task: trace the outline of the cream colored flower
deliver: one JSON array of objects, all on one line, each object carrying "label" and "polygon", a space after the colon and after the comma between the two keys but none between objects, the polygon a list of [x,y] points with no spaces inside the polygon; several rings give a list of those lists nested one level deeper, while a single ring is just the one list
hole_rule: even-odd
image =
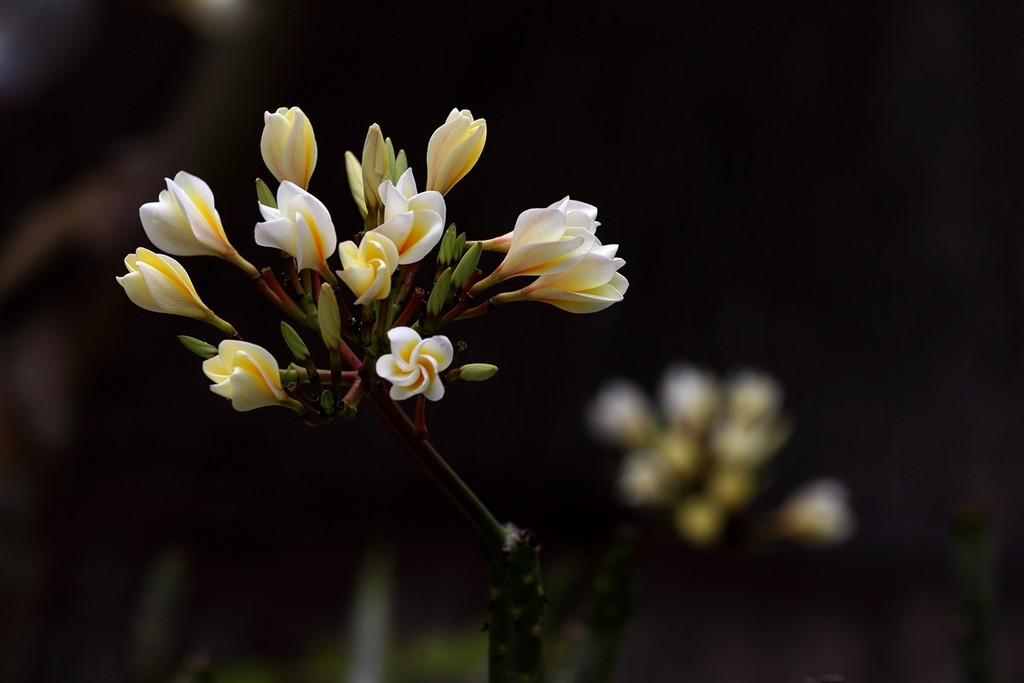
[{"label": "cream colored flower", "polygon": [[573,313],[590,313],[600,311],[622,300],[629,284],[624,276],[617,272],[626,262],[622,259],[614,256],[619,245],[593,246],[578,263],[567,270],[537,278],[533,283],[517,291],[498,294],[491,299],[492,303],[499,305],[506,302],[519,300],[544,302]]},{"label": "cream colored flower", "polygon": [[810,545],[823,546],[843,542],[851,536],[855,527],[855,520],[848,501],[849,496],[848,491],[843,483],[835,479],[823,478],[806,484],[791,495],[778,510],[775,518],[778,531],[783,536]]},{"label": "cream colored flower", "polygon": [[252,343],[235,340],[223,340],[218,347],[218,355],[203,362],[203,371],[214,384],[210,388],[214,393],[230,400],[234,408],[239,411],[247,411],[262,407],[273,406],[288,407],[302,413],[302,405],[288,396],[281,385],[279,365],[269,351]]},{"label": "cream colored flower", "polygon": [[669,462],[657,452],[645,449],[629,451],[622,460],[616,484],[619,497],[628,505],[636,507],[657,507],[668,505],[676,494],[676,486],[677,480]]},{"label": "cream colored flower", "polygon": [[619,377],[606,382],[587,407],[586,420],[591,433],[598,439],[608,444],[625,448],[638,448],[648,445],[657,431],[656,419],[647,396],[631,381]]},{"label": "cream colored flower", "polygon": [[456,108],[451,111],[445,123],[434,132],[429,140],[427,150],[427,190],[436,190],[443,195],[448,193],[456,183],[468,173],[479,159],[486,141],[487,129],[485,119],[473,119],[470,110],[460,110]]},{"label": "cream colored flower", "polygon": [[312,125],[304,113],[297,107],[277,109],[275,113],[265,112],[264,117],[265,124],[261,139],[261,150],[263,159],[270,171],[279,182],[289,181],[303,188],[307,188],[317,161],[317,146]]},{"label": "cream colored flower", "polygon": [[718,382],[712,373],[698,368],[688,363],[679,362],[666,369],[661,376],[659,391],[659,400],[662,412],[669,424],[685,432],[696,435],[704,433],[716,411],[719,399]]},{"label": "cream colored flower", "polygon": [[333,277],[326,260],[332,256],[337,246],[336,230],[327,208],[314,196],[292,182],[286,180],[279,186],[277,194],[277,209],[260,203],[259,208],[265,220],[255,225],[255,242],[261,246],[278,248],[296,258],[298,269],[309,269]]},{"label": "cream colored flower", "polygon": [[376,300],[386,298],[390,293],[392,276],[399,266],[399,254],[396,246],[387,236],[373,231],[368,231],[363,236],[358,246],[352,241],[347,241],[340,244],[338,248],[343,270],[337,272],[339,277],[357,297],[355,304],[364,304]]},{"label": "cream colored flower", "polygon": [[149,311],[189,317],[213,324],[232,336],[236,332],[228,323],[218,318],[200,298],[193,285],[189,276],[180,263],[171,257],[153,252],[140,247],[135,253],[127,255],[124,262],[129,271],[126,275],[116,277],[116,281],[121,285],[132,302]]},{"label": "cream colored flower", "polygon": [[391,383],[390,395],[392,399],[402,400],[422,393],[428,400],[436,401],[443,397],[444,387],[440,373],[450,365],[454,356],[454,349],[449,339],[441,334],[423,340],[414,329],[407,327],[397,327],[387,331],[391,352],[382,356],[377,360],[376,369],[377,375]]},{"label": "cream colored flower", "polygon": [[763,372],[747,369],[734,374],[725,383],[725,407],[729,418],[745,424],[761,421],[777,419],[782,403],[782,390],[776,379]]},{"label": "cream colored flower", "polygon": [[384,206],[384,221],[373,231],[387,236],[396,245],[399,255],[399,265],[420,262],[442,238],[446,211],[444,197],[437,191],[427,191],[418,193],[412,169],[407,169],[399,179],[397,185],[388,180],[381,183],[378,192]]},{"label": "cream colored flower", "polygon": [[505,258],[490,275],[478,282],[470,291],[475,294],[492,285],[517,276],[544,276],[563,272],[578,264],[597,242],[592,225],[580,225],[579,219],[583,212],[574,211],[571,224],[567,212],[559,208],[530,209],[521,213],[512,232]]},{"label": "cream colored flower", "polygon": [[220,217],[215,207],[213,194],[208,184],[201,179],[184,171],[179,171],[173,179],[165,178],[167,189],[159,193],[158,201],[144,204],[139,208],[139,215],[146,235],[157,248],[169,254],[180,256],[210,255],[234,262],[254,275],[258,274],[253,266],[241,259],[227,237]]},{"label": "cream colored flower", "polygon": [[[562,199],[549,205],[547,209],[555,209],[565,214],[567,227],[581,228],[596,234],[596,228],[600,226],[600,222],[596,220],[597,210],[595,206],[576,200],[572,200],[567,196]],[[484,250],[508,253],[515,232],[511,231],[499,237],[480,242]]]}]

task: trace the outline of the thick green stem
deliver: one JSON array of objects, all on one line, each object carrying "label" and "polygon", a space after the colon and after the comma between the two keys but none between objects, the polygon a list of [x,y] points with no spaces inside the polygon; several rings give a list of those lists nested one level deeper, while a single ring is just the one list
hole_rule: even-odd
[{"label": "thick green stem", "polygon": [[488,683],[540,683],[543,679],[542,623],[545,600],[540,577],[539,546],[531,533],[508,524],[507,528],[508,542],[500,552],[488,554],[489,603],[488,618],[489,656]]},{"label": "thick green stem", "polygon": [[953,528],[956,591],[957,595],[957,642],[960,670],[960,682],[965,683],[990,683],[994,680],[993,659],[995,588],[994,561],[989,518],[984,511],[972,506],[964,506],[956,512]]}]

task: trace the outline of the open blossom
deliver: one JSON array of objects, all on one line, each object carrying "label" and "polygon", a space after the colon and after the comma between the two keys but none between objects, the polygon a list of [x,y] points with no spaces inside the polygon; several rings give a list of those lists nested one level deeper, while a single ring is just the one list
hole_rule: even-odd
[{"label": "open blossom", "polygon": [[166,253],[181,256],[210,255],[234,261],[238,260],[236,251],[227,238],[220,216],[215,207],[214,196],[208,184],[201,179],[184,171],[179,171],[173,179],[165,178],[167,189],[160,192],[157,201],[143,204],[139,210],[140,219],[147,236],[155,246]]},{"label": "open blossom", "polygon": [[811,545],[828,545],[844,541],[853,533],[855,522],[848,501],[849,494],[843,483],[835,479],[825,478],[810,482],[793,493],[782,505],[776,513],[777,528],[783,536]]},{"label": "open blossom", "polygon": [[592,221],[586,223],[580,219],[585,213],[581,211],[566,212],[563,208],[555,206],[542,209],[528,209],[520,214],[513,229],[504,259],[491,274],[474,285],[471,291],[475,293],[512,277],[533,275],[540,276],[563,272],[578,264],[597,242]]},{"label": "open blossom", "polygon": [[449,114],[445,123],[434,132],[429,140],[427,150],[427,190],[437,190],[443,195],[448,193],[455,184],[468,173],[479,159],[486,141],[487,132],[486,121],[482,119],[473,119],[471,111],[454,108]]},{"label": "open blossom", "polygon": [[588,427],[595,437],[609,444],[629,448],[645,447],[657,432],[657,419],[645,393],[631,381],[625,379],[617,378],[607,381],[586,409],[586,419]]},{"label": "open blossom", "polygon": [[265,220],[255,226],[255,242],[261,246],[278,248],[296,258],[298,269],[308,269],[330,275],[327,259],[332,256],[337,246],[336,230],[327,209],[322,202],[305,190],[290,181],[285,181],[278,187],[276,208],[259,203],[259,209]]},{"label": "open blossom", "polygon": [[[597,210],[595,206],[577,200],[573,200],[567,196],[553,203],[546,208],[551,209],[557,209],[566,215],[566,225],[570,227],[584,228],[590,232],[596,233],[596,228],[600,226],[600,222],[596,220]],[[510,231],[498,237],[482,241],[482,245],[485,250],[507,253],[511,244],[514,232]]]},{"label": "open blossom", "polygon": [[218,355],[203,361],[203,371],[214,384],[210,388],[214,393],[230,400],[234,408],[239,411],[247,411],[262,407],[275,406],[291,407],[299,413],[303,410],[301,404],[288,396],[282,387],[278,363],[269,351],[255,344],[237,340],[224,340],[219,344]]},{"label": "open blossom", "polygon": [[277,109],[275,113],[265,112],[264,117],[265,124],[260,143],[263,160],[276,179],[280,182],[289,181],[303,188],[307,188],[317,160],[317,146],[312,126],[307,116],[297,107]]},{"label": "open blossom", "polygon": [[140,247],[135,253],[127,255],[124,262],[129,271],[126,275],[116,277],[117,282],[121,285],[132,302],[148,311],[184,316],[209,322],[234,335],[234,331],[229,324],[218,318],[201,299],[195,289],[188,274],[178,261],[168,256],[156,253]]},{"label": "open blossom", "polygon": [[659,400],[664,417],[669,424],[689,434],[700,435],[705,432],[715,412],[719,399],[718,382],[713,374],[688,363],[676,362],[662,373],[659,389]]},{"label": "open blossom", "polygon": [[593,247],[578,263],[567,270],[537,278],[534,282],[518,291],[499,294],[490,300],[497,305],[509,301],[520,300],[544,302],[573,313],[590,313],[600,311],[622,300],[628,286],[626,278],[617,271],[625,264],[624,260],[615,256],[618,245],[605,245]]},{"label": "open blossom", "polygon": [[414,330],[408,327],[397,327],[387,331],[391,352],[380,357],[376,364],[376,371],[379,376],[391,383],[390,396],[396,400],[402,400],[422,393],[428,400],[437,401],[443,396],[444,386],[439,373],[447,368],[453,360],[454,350],[450,341],[446,336],[438,335],[424,339]]},{"label": "open blossom", "polygon": [[339,254],[343,269],[337,273],[339,277],[357,297],[355,304],[362,304],[387,297],[390,293],[392,276],[399,266],[399,255],[397,247],[387,236],[373,231],[368,231],[363,236],[358,246],[352,241],[345,241],[338,246]]},{"label": "open blossom", "polygon": [[412,169],[407,169],[395,185],[389,180],[383,181],[379,187],[378,192],[384,206],[384,221],[372,231],[388,236],[398,249],[400,265],[418,262],[424,258],[442,238],[446,211],[444,199],[441,193],[430,190],[418,193]]}]

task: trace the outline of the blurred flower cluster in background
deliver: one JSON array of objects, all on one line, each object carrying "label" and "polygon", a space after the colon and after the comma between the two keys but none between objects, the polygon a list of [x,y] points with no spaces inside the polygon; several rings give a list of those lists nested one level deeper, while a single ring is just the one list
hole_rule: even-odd
[{"label": "blurred flower cluster in background", "polygon": [[783,391],[777,380],[765,372],[745,368],[723,378],[693,364],[677,361],[664,370],[654,399],[633,381],[622,377],[609,379],[589,405],[585,419],[593,437],[622,451],[622,459],[617,482],[619,496],[627,505],[662,514],[676,529],[682,538],[696,547],[710,547],[730,539],[759,545],[783,539],[813,546],[825,546],[845,541],[853,531],[854,523],[845,484],[832,478],[813,481],[798,489],[774,511],[749,513],[759,493],[768,486],[779,486],[771,477],[771,463],[789,436],[791,424],[783,409]]}]

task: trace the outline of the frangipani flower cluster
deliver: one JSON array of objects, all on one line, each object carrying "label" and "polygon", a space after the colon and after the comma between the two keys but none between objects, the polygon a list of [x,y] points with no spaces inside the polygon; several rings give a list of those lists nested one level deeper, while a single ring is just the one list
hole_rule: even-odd
[{"label": "frangipani flower cluster", "polygon": [[[424,169],[416,170],[376,123],[368,127],[360,154],[345,151],[347,181],[355,207],[330,208],[318,197],[315,172],[319,151],[311,118],[297,106],[264,112],[262,134],[253,133],[270,176],[257,180],[253,215],[222,222],[210,184],[185,170],[165,179],[165,189],[139,209],[145,235],[162,254],[142,247],[125,258],[126,274],[116,278],[132,302],[147,310],[195,319],[215,327],[224,337],[215,344],[184,334],[179,340],[202,359],[211,390],[241,412],[269,406],[288,407],[313,425],[354,416],[361,401],[369,395],[376,408],[384,402],[417,398],[417,429],[422,428],[424,401],[439,401],[454,380],[480,381],[493,377],[498,368],[488,363],[456,364],[466,345],[440,332],[456,321],[484,316],[506,302],[541,301],[575,313],[597,312],[621,300],[628,286],[616,244],[603,245],[597,238],[597,207],[567,196],[543,208],[526,208],[507,229],[472,237],[449,223],[447,197],[479,161],[487,139],[487,122],[465,109],[453,108],[428,139]],[[173,257],[213,256],[239,267],[253,288],[282,315],[280,351],[243,339],[243,333],[206,305],[182,264]],[[259,268],[242,256],[230,239],[247,230],[267,264]],[[533,279],[518,288],[498,286],[525,276]],[[426,178],[422,191],[416,178]]]},{"label": "frangipani flower cluster", "polygon": [[617,482],[620,499],[629,506],[665,515],[684,540],[699,548],[719,544],[732,534],[749,532],[761,540],[785,539],[811,546],[826,546],[847,540],[855,525],[844,485],[834,478],[812,482],[789,497],[775,511],[757,516],[753,503],[766,486],[769,466],[791,431],[788,420],[782,409],[782,390],[776,379],[767,373],[747,368],[723,378],[690,363],[676,362],[663,371],[657,397],[653,399],[630,379],[615,378],[608,380],[587,407],[586,421],[592,437],[623,452]]}]

